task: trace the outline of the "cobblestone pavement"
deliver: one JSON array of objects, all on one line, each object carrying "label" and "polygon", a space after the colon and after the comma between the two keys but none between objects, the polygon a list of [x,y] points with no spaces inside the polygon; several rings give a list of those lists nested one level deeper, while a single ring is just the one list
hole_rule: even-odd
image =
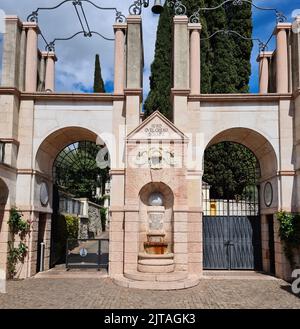
[{"label": "cobblestone pavement", "polygon": [[199,308],[209,309],[214,308],[300,308],[300,298],[291,293],[290,285],[283,281],[279,280],[218,279],[211,280],[203,279],[198,286],[186,290],[172,291],[154,291],[134,290],[120,287],[114,284],[109,278],[93,279],[42,279],[33,278],[21,281],[7,281],[7,294],[0,294],[0,308],[96,308],[100,309],[121,308],[129,309],[152,308],[159,308],[163,309],[174,308],[178,309]]}]

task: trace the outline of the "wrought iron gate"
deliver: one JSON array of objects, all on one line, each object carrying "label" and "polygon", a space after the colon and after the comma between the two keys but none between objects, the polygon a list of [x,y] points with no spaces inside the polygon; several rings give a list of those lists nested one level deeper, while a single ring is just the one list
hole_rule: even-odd
[{"label": "wrought iron gate", "polygon": [[244,146],[240,144],[229,142],[222,142],[211,146],[211,151],[205,150],[203,193],[203,208],[204,212],[203,225],[203,267],[206,269],[232,269],[239,270],[243,269],[258,270],[262,269],[261,242],[261,229],[259,195],[259,182],[260,172],[259,163],[254,154]]},{"label": "wrought iron gate", "polygon": [[260,220],[259,216],[204,216],[203,221],[203,251],[203,260],[205,269],[228,269],[237,270],[242,269],[257,270],[261,270],[262,265],[261,254],[261,237]]},{"label": "wrought iron gate", "polygon": [[109,239],[89,239],[87,240],[80,239],[76,240],[68,240],[67,243],[66,266],[67,269],[74,268],[97,268],[98,270],[101,268],[108,268],[109,243]]}]

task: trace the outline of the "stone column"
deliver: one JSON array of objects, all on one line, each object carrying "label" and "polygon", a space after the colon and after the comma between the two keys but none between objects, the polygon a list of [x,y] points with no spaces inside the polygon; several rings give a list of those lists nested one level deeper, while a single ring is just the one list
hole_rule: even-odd
[{"label": "stone column", "polygon": [[127,36],[126,59],[127,64],[126,67],[126,87],[125,91],[126,99],[126,122],[127,134],[133,130],[139,125],[140,121],[140,116],[142,97],[142,78],[143,74],[144,60],[142,38],[142,21],[140,16],[129,16],[127,19]]},{"label": "stone column", "polygon": [[2,86],[18,88],[19,80],[19,71],[20,67],[19,59],[20,49],[21,27],[21,22],[17,16],[6,16],[5,21],[5,25],[6,31],[4,35],[3,48],[2,71],[2,79],[1,84]]},{"label": "stone column", "polygon": [[56,56],[54,52],[48,52],[47,57],[46,64],[45,83],[45,91],[49,91],[53,92],[55,89],[55,63],[57,60]]},{"label": "stone column", "polygon": [[291,28],[291,24],[282,23],[278,23],[275,29],[277,47],[276,50],[276,75],[277,93],[287,93],[289,88],[288,65],[288,49],[287,34],[287,30]]},{"label": "stone column", "polygon": [[39,29],[37,23],[33,22],[27,22],[23,24],[27,31],[27,37],[26,58],[25,81],[25,91],[30,92],[35,92],[37,89],[37,74],[38,52],[38,37]]},{"label": "stone column", "polygon": [[271,58],[273,54],[273,52],[261,52],[258,57],[257,60],[258,63],[259,61],[259,93],[262,94],[268,93],[269,89],[269,74],[270,76],[269,69],[269,58]]},{"label": "stone column", "polygon": [[174,64],[174,89],[189,89],[189,37],[187,25],[188,25],[188,16],[175,16],[173,22],[174,20],[174,60],[173,58]]},{"label": "stone column", "polygon": [[190,86],[189,52],[190,48],[189,41],[188,20],[188,16],[175,16],[173,20],[174,25],[173,70],[173,87],[172,91],[173,103],[173,121],[176,126],[183,131],[186,131],[186,127],[188,122],[187,103],[188,96],[190,93],[189,85]]},{"label": "stone column", "polygon": [[20,63],[19,82],[19,89],[23,91],[25,88],[25,73],[26,55],[26,48],[27,40],[26,31],[24,27],[23,26],[21,34],[20,49]]},{"label": "stone column", "polygon": [[113,26],[115,34],[115,47],[114,70],[114,93],[117,94],[124,94],[125,74],[125,33],[127,28],[127,24],[123,23],[120,23]]},{"label": "stone column", "polygon": [[200,40],[200,36],[202,27],[200,23],[190,23],[189,25],[188,23],[188,28],[191,32],[190,37],[190,84],[191,94],[200,94],[201,92],[201,61]]},{"label": "stone column", "polygon": [[292,90],[294,91],[300,88],[300,15],[298,15],[294,21],[292,25],[292,29],[293,33],[291,34],[292,54],[291,67],[292,65],[292,86],[293,86]]}]

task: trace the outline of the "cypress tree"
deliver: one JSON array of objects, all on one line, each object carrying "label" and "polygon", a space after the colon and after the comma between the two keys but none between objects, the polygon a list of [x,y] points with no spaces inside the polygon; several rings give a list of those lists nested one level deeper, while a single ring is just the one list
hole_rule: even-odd
[{"label": "cypress tree", "polygon": [[[147,117],[156,110],[158,110],[168,118],[172,120],[173,115],[170,97],[173,79],[172,75],[173,47],[173,42],[172,38],[173,30],[173,21],[174,13],[173,9],[168,7],[167,3],[164,4],[164,12],[160,15],[157,32],[157,36],[155,48],[155,55],[154,60],[151,66],[150,87],[150,92],[144,104],[145,117]],[[202,41],[201,56],[201,87],[203,93],[210,93],[210,65],[208,65],[209,59],[209,44],[208,40]],[[183,2],[187,9],[187,15],[190,16],[195,12],[198,7],[204,7],[204,0],[184,0]],[[201,18],[202,30],[201,35],[207,38],[206,20],[204,14],[201,13]]]},{"label": "cypress tree", "polygon": [[[216,35],[210,38],[211,52],[211,65],[212,69],[210,78],[211,80],[211,86],[210,93],[216,94],[219,93],[235,93],[236,89],[235,87],[238,79],[238,75],[235,60],[233,53],[234,44],[235,40],[229,35],[221,33],[217,33]],[[218,31],[227,29],[227,21],[226,12],[224,7],[220,7],[219,9],[207,11],[206,14],[207,21],[209,22],[208,29],[208,34],[211,36]],[[206,0],[207,7],[215,7],[220,4],[219,0]]]},{"label": "cypress tree", "polygon": [[104,81],[103,80],[101,72],[100,59],[99,54],[96,54],[95,59],[95,64],[94,81],[94,92],[97,93],[105,93]]},{"label": "cypress tree", "polygon": [[172,119],[172,109],[170,97],[172,82],[172,51],[173,47],[172,34],[172,28],[173,12],[165,2],[163,13],[160,16],[158,25],[154,60],[151,66],[150,87],[150,92],[145,102],[144,107],[145,115],[146,117],[155,111],[158,110],[169,119]]},{"label": "cypress tree", "polygon": [[[202,26],[201,35],[201,93],[210,93],[211,89],[211,68],[212,50],[208,38],[209,37],[207,27],[207,22],[205,12],[201,11],[200,14],[200,21]],[[204,0],[184,0],[183,3],[187,9],[187,16],[190,17],[196,12],[198,8],[204,8],[206,5]]]},{"label": "cypress tree", "polygon": [[[253,44],[252,40],[245,40],[237,36],[233,36],[234,41],[232,49],[232,53],[235,59],[234,64],[237,70],[237,79],[235,87],[236,91],[242,93],[249,92],[249,78],[251,74],[251,66],[250,61]],[[235,31],[247,38],[251,38],[253,26],[252,25],[252,6],[248,3],[244,3],[240,6],[236,6],[232,5],[225,7],[228,24],[228,29]]]}]

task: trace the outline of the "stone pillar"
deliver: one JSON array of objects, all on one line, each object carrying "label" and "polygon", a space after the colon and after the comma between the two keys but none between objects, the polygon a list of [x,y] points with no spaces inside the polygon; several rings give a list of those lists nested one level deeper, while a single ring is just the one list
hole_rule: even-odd
[{"label": "stone pillar", "polygon": [[174,72],[173,81],[172,98],[173,96],[173,110],[174,108],[173,119],[174,123],[180,130],[186,131],[186,127],[188,119],[187,106],[187,99],[190,92],[189,86],[190,84],[189,53],[190,48],[189,41],[188,20],[188,16],[175,16],[173,20],[174,26],[174,44],[173,63],[174,67],[173,72]]},{"label": "stone pillar", "polygon": [[21,34],[20,49],[20,62],[19,81],[19,88],[22,92],[25,88],[25,73],[26,55],[26,51],[27,37],[25,28],[23,26]]},{"label": "stone pillar", "polygon": [[109,276],[114,277],[123,274],[124,268],[124,195],[125,173],[124,169],[113,169],[110,171],[111,179],[111,189],[110,212],[109,214],[110,218],[109,241]]},{"label": "stone pillar", "polygon": [[127,134],[133,130],[139,125],[140,121],[140,116],[142,97],[142,81],[144,61],[142,39],[142,21],[140,16],[129,16],[127,19],[127,40],[126,59],[127,63],[126,68],[126,88],[125,92],[126,98],[126,122]]},{"label": "stone pillar", "polygon": [[46,62],[45,82],[45,91],[49,91],[53,92],[55,89],[55,63],[57,60],[56,56],[54,52],[48,52]]},{"label": "stone pillar", "polygon": [[289,89],[288,65],[288,51],[287,30],[291,28],[291,24],[283,23],[278,23],[275,29],[277,47],[276,48],[276,75],[277,93],[287,93]]},{"label": "stone pillar", "polygon": [[269,92],[269,80],[270,76],[269,67],[269,59],[272,58],[273,52],[265,52],[265,51],[260,53],[257,59],[257,62],[259,62],[259,92],[260,94],[264,94]]},{"label": "stone pillar", "polygon": [[292,43],[292,61],[291,59],[292,65],[292,86],[293,86],[292,90],[294,91],[300,88],[300,15],[298,15],[292,25],[291,43]]},{"label": "stone pillar", "polygon": [[201,65],[200,36],[202,27],[200,23],[190,23],[187,28],[191,31],[190,38],[190,84],[191,94],[196,94],[196,95],[201,93]]},{"label": "stone pillar", "polygon": [[27,37],[26,58],[25,81],[25,91],[30,92],[35,92],[37,89],[37,74],[38,52],[38,37],[39,29],[37,23],[33,22],[27,22],[23,24],[27,31]]},{"label": "stone pillar", "polygon": [[174,65],[174,89],[189,89],[189,35],[187,26],[188,26],[188,16],[175,16],[173,20],[174,22],[174,59],[173,57]]},{"label": "stone pillar", "polygon": [[3,48],[2,71],[2,80],[1,85],[7,87],[13,87],[17,88],[19,87],[20,55],[21,28],[22,24],[17,16],[6,16],[5,21],[5,25],[6,31],[4,35]]},{"label": "stone pillar", "polygon": [[39,66],[39,82],[37,90],[40,91],[44,91],[45,89],[45,82],[46,66],[47,56],[48,52],[41,52],[41,56]]},{"label": "stone pillar", "polygon": [[115,34],[115,47],[114,70],[114,93],[117,94],[123,94],[124,92],[125,76],[126,69],[125,64],[125,33],[127,28],[127,24],[123,23],[120,23],[113,26]]}]

